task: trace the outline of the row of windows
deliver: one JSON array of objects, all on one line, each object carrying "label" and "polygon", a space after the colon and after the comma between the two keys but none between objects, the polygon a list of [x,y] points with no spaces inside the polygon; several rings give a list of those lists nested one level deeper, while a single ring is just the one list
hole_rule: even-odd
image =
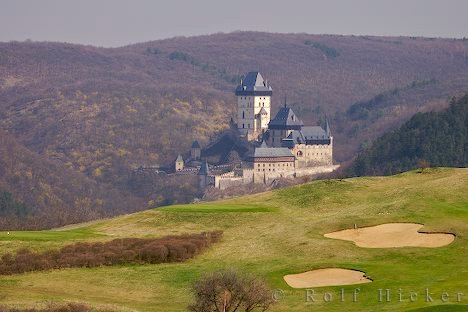
[{"label": "row of windows", "polygon": [[[288,167],[293,165],[289,163],[281,163],[283,164],[278,164],[278,167]],[[273,167],[271,166],[275,167],[276,165],[275,163],[271,164],[273,163],[269,163],[268,166],[269,167]],[[258,167],[262,167],[260,166],[263,165],[264,168],[266,165],[264,162],[263,164],[257,164]]]},{"label": "row of windows", "polygon": [[328,148],[329,146],[330,145],[315,144],[311,145],[307,145],[306,148]]},{"label": "row of windows", "polygon": [[[244,97],[241,96],[240,98],[242,99],[240,100],[245,99],[246,100],[252,98],[250,97],[246,97],[248,96]],[[259,97],[260,100],[263,100],[261,99],[265,100],[267,98],[265,97]]]},{"label": "row of windows", "polygon": [[[258,107],[265,107],[265,103],[263,102],[260,103],[259,101]],[[253,107],[251,102],[247,103],[247,108],[251,108]]]},{"label": "row of windows", "polygon": [[[302,157],[303,156],[303,152],[302,151],[298,151],[297,154],[298,157]],[[324,155],[328,154],[326,153],[315,153],[315,156]],[[307,153],[307,156],[314,156],[314,153],[310,154],[312,153]]]}]

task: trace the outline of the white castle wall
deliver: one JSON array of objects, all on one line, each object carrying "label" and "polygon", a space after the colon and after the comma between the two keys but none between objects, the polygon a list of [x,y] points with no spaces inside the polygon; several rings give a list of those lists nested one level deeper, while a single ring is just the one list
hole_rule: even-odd
[{"label": "white castle wall", "polygon": [[[242,135],[247,135],[249,140],[256,137],[262,133],[262,130],[266,130],[269,122],[271,118],[270,108],[271,104],[271,96],[237,96],[237,125],[239,130]],[[267,114],[260,120],[254,117],[259,113],[262,108],[266,110]]]}]

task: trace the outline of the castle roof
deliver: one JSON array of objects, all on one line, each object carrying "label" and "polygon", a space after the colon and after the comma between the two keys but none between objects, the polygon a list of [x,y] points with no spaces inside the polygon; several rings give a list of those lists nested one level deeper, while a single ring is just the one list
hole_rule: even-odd
[{"label": "castle roof", "polygon": [[202,163],[200,169],[198,173],[198,175],[209,175],[210,173],[209,166],[206,160],[203,162]]},{"label": "castle roof", "polygon": [[253,158],[266,157],[295,157],[292,153],[288,148],[284,147],[260,147],[255,149],[253,156]]},{"label": "castle roof", "polygon": [[234,93],[239,96],[242,95],[267,95],[267,96],[272,94],[272,88],[268,85],[259,72],[249,72],[237,87]]},{"label": "castle roof", "polygon": [[280,109],[276,115],[274,119],[272,119],[269,123],[269,128],[272,129],[295,129],[299,130],[303,126],[303,122],[297,117],[291,108],[285,105],[285,106]]},{"label": "castle roof", "polygon": [[176,157],[176,162],[184,161],[183,160],[183,159],[181,155],[182,154],[178,154],[177,159]]},{"label": "castle roof", "polygon": [[282,140],[282,145],[286,147],[292,148],[294,144],[308,144],[306,145],[315,144],[328,144],[330,141],[331,135],[329,129],[328,132],[319,126],[307,126],[300,129],[302,130],[296,130],[291,132],[287,138]]},{"label": "castle roof", "polygon": [[196,140],[194,141],[193,142],[191,148],[201,148],[201,147],[198,141]]}]

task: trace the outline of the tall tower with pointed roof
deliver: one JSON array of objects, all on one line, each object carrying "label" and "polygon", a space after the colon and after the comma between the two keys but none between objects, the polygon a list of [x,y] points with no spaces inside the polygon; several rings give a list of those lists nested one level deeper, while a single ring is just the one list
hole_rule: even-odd
[{"label": "tall tower with pointed roof", "polygon": [[254,140],[259,138],[267,129],[271,114],[270,114],[272,90],[267,81],[263,79],[262,75],[258,72],[249,72],[240,82],[235,91],[235,94],[237,98],[237,126],[241,134],[249,140]]}]

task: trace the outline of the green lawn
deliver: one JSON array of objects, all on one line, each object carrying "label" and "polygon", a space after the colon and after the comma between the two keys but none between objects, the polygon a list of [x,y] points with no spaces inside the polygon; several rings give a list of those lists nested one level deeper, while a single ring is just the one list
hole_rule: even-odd
[{"label": "green lawn", "polygon": [[[271,311],[402,311],[426,308],[421,311],[466,311],[468,301],[468,169],[432,169],[426,173],[410,172],[390,177],[372,177],[313,182],[305,185],[218,202],[166,207],[52,231],[0,233],[1,253],[24,247],[39,249],[55,248],[79,240],[106,240],[121,237],[157,237],[170,234],[191,233],[214,230],[224,230],[224,238],[209,250],[187,262],[155,265],[108,267],[88,269],[70,269],[0,277],[0,303],[29,306],[48,301],[77,301],[94,305],[110,305],[116,309],[144,311],[183,311],[191,299],[190,284],[204,273],[223,268],[233,268],[261,276],[281,295],[281,299]],[[370,249],[360,248],[349,242],[324,238],[324,233],[352,227],[355,223],[362,227],[388,222],[412,222],[425,224],[423,231],[450,232],[458,235],[453,243],[441,248],[414,248]],[[306,302],[306,290],[291,289],[283,280],[283,275],[325,267],[341,267],[364,271],[373,279],[372,283],[354,286],[315,288],[315,302]],[[379,302],[379,289],[390,289],[390,302]],[[323,293],[331,293],[333,299],[330,303],[323,300]],[[409,302],[409,296],[413,291],[418,293],[417,301]],[[352,301],[354,288],[360,288],[356,303]],[[449,296],[447,304],[441,301],[441,295],[446,292]],[[455,298],[459,292],[466,294],[459,303]],[[426,302],[426,288],[434,302]],[[345,302],[340,302],[340,292],[343,287]],[[401,287],[403,301],[399,302],[398,291]]]}]

